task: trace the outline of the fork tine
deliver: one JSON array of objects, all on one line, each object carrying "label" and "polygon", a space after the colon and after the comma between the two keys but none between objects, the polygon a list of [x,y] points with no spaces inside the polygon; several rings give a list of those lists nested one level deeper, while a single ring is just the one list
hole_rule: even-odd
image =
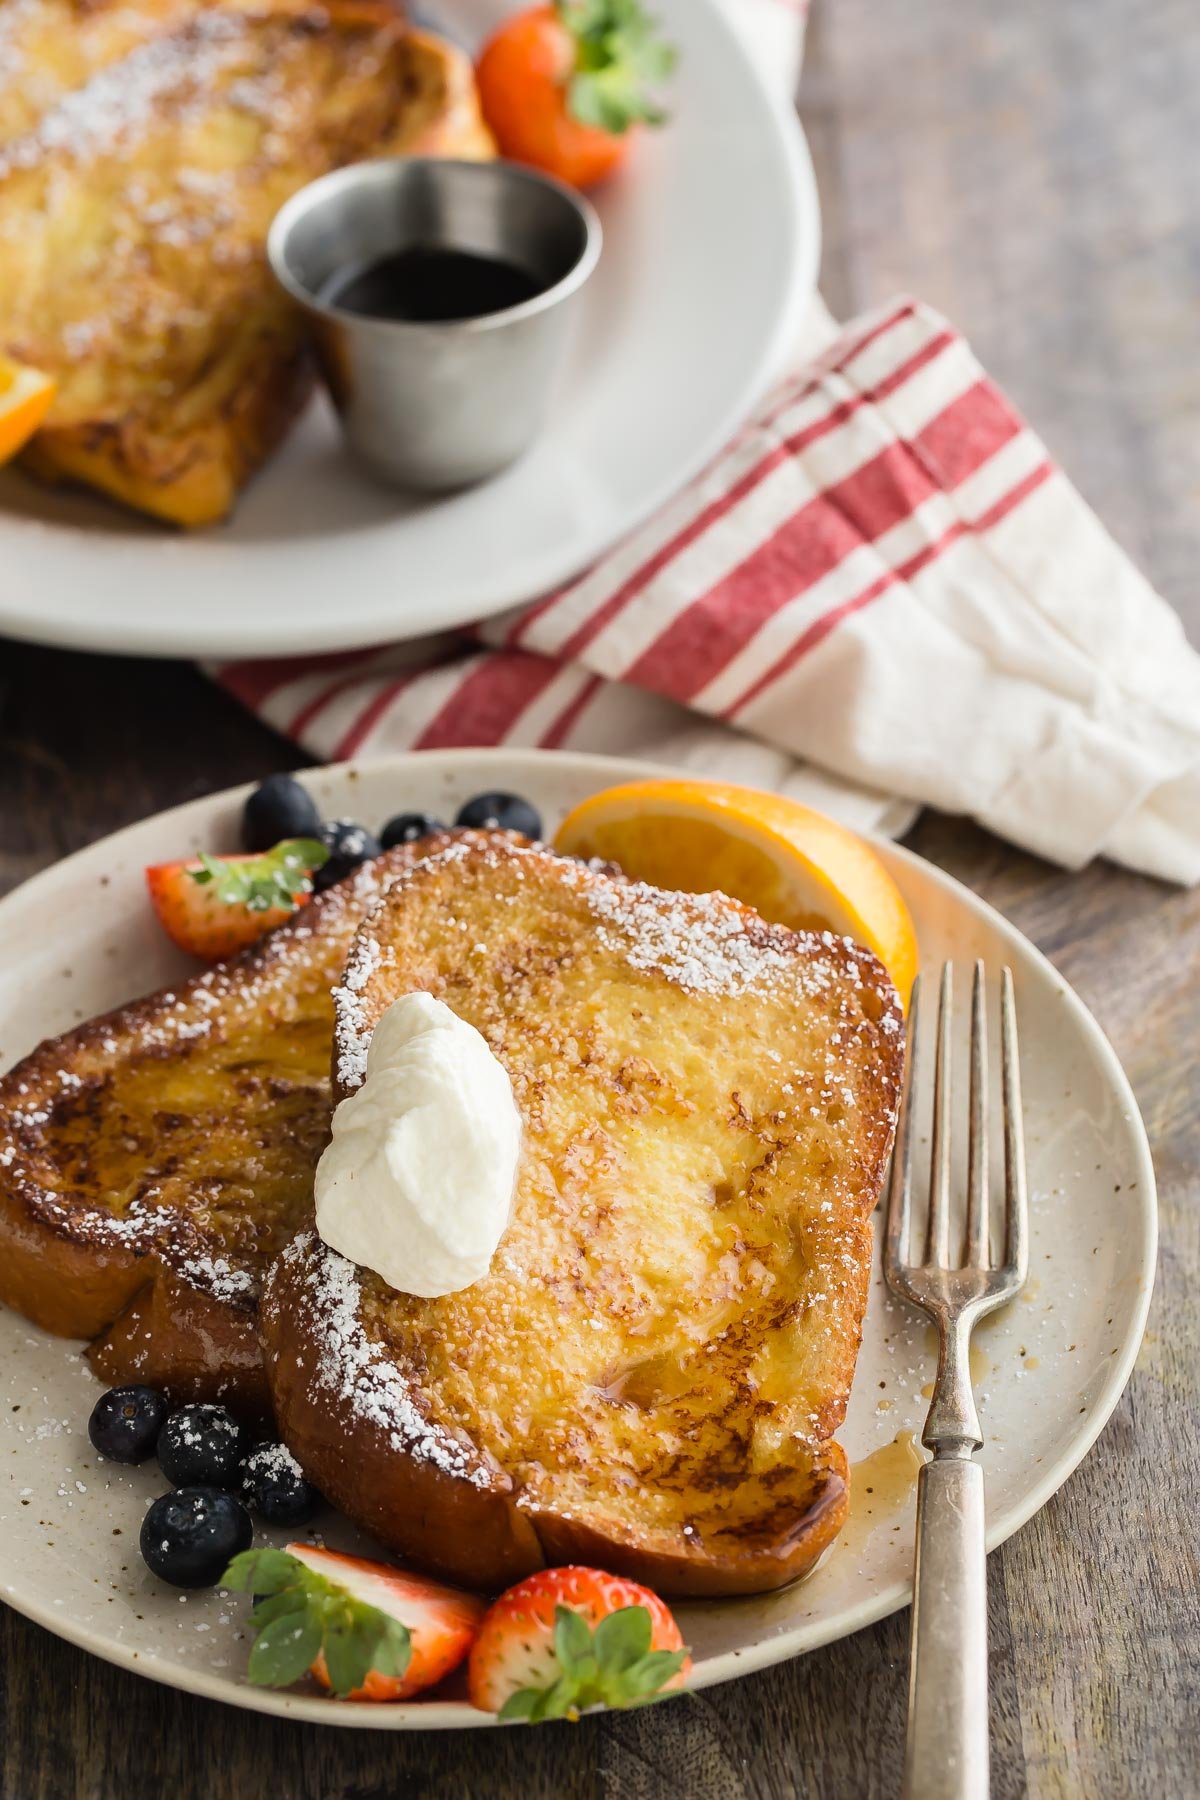
[{"label": "fork tine", "polygon": [[925,1257],[925,1264],[949,1267],[949,1208],[951,1064],[952,964],[948,961],[943,964],[939,998],[938,1029],[935,1064],[930,1187]]},{"label": "fork tine", "polygon": [[987,1124],[988,1068],[985,969],[981,959],[975,965],[972,991],[968,1155],[968,1205],[966,1266],[986,1267],[990,1260],[989,1208],[988,1203],[989,1173],[988,1128]]},{"label": "fork tine", "polygon": [[1001,1016],[1002,1032],[1002,1060],[1005,1154],[1005,1262],[1008,1269],[1016,1272],[1023,1283],[1026,1276],[1028,1257],[1028,1205],[1018,1044],[1012,969],[1005,967],[1002,972]]},{"label": "fork tine", "polygon": [[896,1139],[893,1150],[887,1214],[886,1259],[888,1271],[896,1270],[908,1257],[910,1232],[912,1173],[912,1129],[913,1097],[917,1094],[918,1052],[918,1028],[920,977],[918,973],[913,983],[908,1011],[905,1080]]}]

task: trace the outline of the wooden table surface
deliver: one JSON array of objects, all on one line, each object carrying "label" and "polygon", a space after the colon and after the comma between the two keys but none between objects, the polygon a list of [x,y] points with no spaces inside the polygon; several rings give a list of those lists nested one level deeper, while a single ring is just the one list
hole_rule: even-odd
[{"label": "wooden table surface", "polygon": [[[1116,534],[1200,634],[1200,378],[1195,133],[1200,51],[1193,0],[924,1],[917,7],[839,0],[817,10],[802,97],[826,207],[825,295],[841,315],[909,289],[944,309],[968,334]],[[1200,1292],[1200,898],[1105,866],[1068,876],[960,822],[927,815],[908,841],[1003,909],[1056,962],[1106,1028],[1131,1077],[1151,1133],[1160,1183],[1162,1255],[1151,1325],[1134,1379],[1096,1449],[1057,1497],[989,1563],[995,1795],[1186,1796],[1200,1792],[1200,1573],[1198,1563]],[[89,1658],[7,1610],[0,1610],[0,1792],[10,1800],[210,1800],[390,1800],[394,1796],[689,1796],[891,1795],[896,1792],[903,1730],[906,1614],[791,1664],[647,1713],[461,1740],[287,1726],[162,1689]],[[7,886],[104,832],[173,802],[290,764],[289,750],[186,667],[89,658],[0,643],[0,885]]]}]

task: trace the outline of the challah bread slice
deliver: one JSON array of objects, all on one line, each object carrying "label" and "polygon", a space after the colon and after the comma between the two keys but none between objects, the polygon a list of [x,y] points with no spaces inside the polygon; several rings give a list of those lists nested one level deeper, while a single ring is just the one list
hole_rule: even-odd
[{"label": "challah bread slice", "polygon": [[94,1340],[88,1357],[106,1383],[136,1380],[163,1386],[177,1399],[223,1399],[251,1414],[268,1409],[255,1321],[261,1275],[277,1253],[312,1216],[312,1174],[330,1129],[329,1062],[334,1020],[333,992],[359,924],[392,879],[442,838],[392,850],[329,889],[240,956],[43,1043],[0,1080],[0,1299],[50,1331]]},{"label": "challah bread slice", "polygon": [[481,839],[445,847],[399,878],[358,933],[338,1000],[334,1088],[343,1095],[360,1083],[372,1027],[397,996],[426,989],[479,1029],[509,1073],[524,1128],[513,1217],[484,1280],[436,1300],[402,1294],[304,1232],[283,1254],[268,1277],[261,1315],[266,1368],[281,1433],[311,1478],[346,1513],[410,1561],[467,1584],[498,1588],[541,1564],[583,1559],[644,1580],[669,1595],[741,1593],[778,1587],[808,1569],[841,1527],[847,1507],[847,1459],[832,1438],[844,1415],[866,1303],[873,1210],[891,1143],[902,1069],[901,1008],[880,965],[849,941],[777,928],[727,897],[668,894],[532,848]]}]

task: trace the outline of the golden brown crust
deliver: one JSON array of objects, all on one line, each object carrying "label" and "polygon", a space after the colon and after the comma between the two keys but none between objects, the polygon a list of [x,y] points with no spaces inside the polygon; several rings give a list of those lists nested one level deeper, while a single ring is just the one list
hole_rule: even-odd
[{"label": "golden brown crust", "polygon": [[243,1415],[257,1419],[271,1416],[270,1397],[262,1366],[254,1304],[217,1299],[177,1276],[169,1267],[157,1266],[154,1277],[137,1291],[128,1307],[90,1345],[86,1355],[94,1373],[107,1387],[130,1382],[144,1383],[189,1401],[225,1402]]},{"label": "golden brown crust", "polygon": [[250,1411],[262,1405],[263,1386],[254,1328],[258,1286],[268,1261],[311,1215],[311,1173],[327,1135],[331,1104],[328,1077],[334,986],[361,918],[388,883],[421,853],[417,846],[394,850],[321,896],[240,957],[42,1044],[0,1081],[0,1298],[41,1326],[64,1335],[98,1338],[92,1361],[105,1380],[150,1379],[183,1397],[206,1398],[220,1390]]},{"label": "golden brown crust", "polygon": [[[0,81],[0,251],[7,273],[0,304],[0,349],[55,374],[60,388],[46,423],[24,454],[25,465],[41,478],[81,480],[136,508],[185,527],[208,524],[227,514],[240,489],[287,432],[310,391],[313,377],[303,319],[275,284],[265,257],[266,230],[282,201],[315,176],[363,156],[421,151],[472,157],[494,153],[479,113],[470,64],[460,51],[424,33],[410,33],[390,0],[263,0],[248,6],[145,0],[112,18],[106,8],[65,70],[63,95],[49,81],[38,116],[23,119],[19,88],[8,106]],[[64,235],[53,223],[68,203],[87,224]]]},{"label": "golden brown crust", "polygon": [[842,1447],[831,1441],[802,1473],[788,1493],[751,1529],[741,1522],[724,1543],[718,1532],[701,1545],[668,1547],[631,1538],[620,1522],[589,1520],[540,1509],[529,1513],[547,1566],[575,1563],[606,1568],[667,1595],[691,1598],[714,1598],[773,1591],[806,1574],[835,1539],[846,1521],[849,1499],[848,1467]]},{"label": "golden brown crust", "polygon": [[276,1407],[276,1423],[283,1441],[303,1445],[306,1465],[323,1470],[325,1497],[385,1543],[402,1545],[407,1556],[432,1573],[482,1589],[507,1587],[543,1562],[535,1529],[513,1503],[513,1483],[501,1468],[467,1440],[446,1440],[436,1455],[398,1455],[386,1409],[366,1406],[348,1437],[343,1411],[329,1405],[320,1365],[328,1357],[327,1318],[312,1307],[312,1281],[320,1279],[325,1250],[313,1233],[305,1233],[279,1258],[272,1271],[260,1318],[265,1364]]},{"label": "golden brown crust", "polygon": [[[63,1336],[93,1337],[124,1309],[142,1283],[141,1257],[115,1244],[99,1246],[76,1242],[69,1231],[50,1221],[39,1207],[29,1204],[30,1190],[20,1178],[8,1178],[0,1168],[0,1299],[42,1328]],[[13,1148],[8,1121],[4,1120],[5,1150]]]},{"label": "golden brown crust", "polygon": [[414,103],[412,118],[402,143],[395,147],[411,155],[452,157],[473,160],[489,160],[497,154],[496,143],[482,115],[472,64],[465,53],[432,34],[414,29],[408,35],[421,104]]},{"label": "golden brown crust", "polygon": [[279,1259],[268,1280],[261,1316],[272,1395],[286,1440],[313,1480],[352,1517],[410,1559],[477,1586],[501,1586],[534,1566],[581,1557],[646,1580],[668,1594],[746,1593],[777,1587],[810,1567],[842,1525],[847,1503],[846,1459],[832,1438],[844,1415],[868,1291],[870,1224],[894,1128],[904,1041],[898,1004],[881,966],[847,941],[785,931],[721,896],[667,895],[537,851],[481,841],[449,846],[403,875],[359,932],[340,994],[334,1082],[342,1093],[359,1084],[373,1023],[400,992],[429,990],[481,1031],[510,1074],[525,1130],[513,1217],[485,1279],[434,1301],[399,1293],[306,1234]]},{"label": "golden brown crust", "polygon": [[200,527],[218,521],[230,511],[242,487],[284,439],[311,394],[315,376],[309,351],[296,322],[281,319],[272,339],[264,336],[255,349],[255,365],[218,414],[183,437],[175,429],[157,427],[135,412],[118,420],[40,430],[20,456],[27,471],[50,485],[72,480],[87,485],[132,508],[184,527]]}]

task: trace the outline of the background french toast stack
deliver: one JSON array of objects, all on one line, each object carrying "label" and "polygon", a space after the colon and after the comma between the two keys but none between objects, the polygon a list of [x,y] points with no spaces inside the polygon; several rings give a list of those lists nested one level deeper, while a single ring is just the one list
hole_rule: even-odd
[{"label": "background french toast stack", "polygon": [[481,1031],[511,1077],[525,1132],[513,1216],[485,1279],[433,1301],[404,1295],[304,1233],[273,1267],[261,1310],[267,1372],[281,1432],[311,1479],[351,1517],[415,1563],[479,1587],[502,1586],[545,1562],[594,1561],[676,1594],[748,1592],[782,1585],[812,1564],[845,1519],[848,1471],[833,1434],[844,1414],[866,1304],[872,1211],[890,1146],[903,1062],[901,1009],[882,967],[846,940],[777,928],[724,895],[673,895],[498,837],[451,843],[401,875],[359,933],[339,999],[335,1084],[342,1093],[360,1083],[372,1026],[396,996],[426,989]]},{"label": "background french toast stack", "polygon": [[277,207],[308,180],[365,156],[421,151],[476,157],[492,153],[466,58],[436,38],[409,30],[391,0],[257,0],[248,5],[175,0],[0,0],[0,350],[55,377],[59,387],[49,416],[25,453],[26,466],[47,478],[76,478],[159,518],[194,527],[219,519],[286,431],[310,390],[311,375],[300,318],[269,275],[264,239]]}]

